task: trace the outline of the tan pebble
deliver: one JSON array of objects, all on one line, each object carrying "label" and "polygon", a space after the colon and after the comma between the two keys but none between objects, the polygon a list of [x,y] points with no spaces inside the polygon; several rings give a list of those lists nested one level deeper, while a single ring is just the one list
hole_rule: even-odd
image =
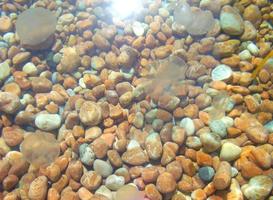
[{"label": "tan pebble", "polygon": [[168,142],[163,145],[163,151],[161,159],[161,163],[164,167],[166,165],[175,159],[177,151],[178,151],[179,146],[175,143]]},{"label": "tan pebble", "polygon": [[119,154],[116,150],[108,150],[107,152],[107,156],[111,164],[115,167],[121,167],[123,163],[122,164],[122,160]]},{"label": "tan pebble", "polygon": [[127,169],[123,167],[118,169],[117,169],[114,174],[118,176],[122,176],[124,179],[126,184],[127,183],[131,180],[131,178],[130,174],[128,170],[129,169]]},{"label": "tan pebble", "polygon": [[182,167],[178,161],[173,161],[166,166],[166,171],[172,174],[175,180],[177,181],[181,178],[183,171]]},{"label": "tan pebble", "polygon": [[47,178],[44,176],[38,176],[30,185],[30,186],[29,190],[28,195],[31,200],[45,200],[46,198],[48,185],[47,182]]},{"label": "tan pebble", "polygon": [[249,112],[253,113],[257,112],[259,105],[258,101],[251,95],[246,95],[248,96],[245,96],[244,100],[247,108],[249,111]]},{"label": "tan pebble", "polygon": [[81,177],[83,173],[83,166],[81,162],[79,161],[71,161],[68,166],[66,172],[67,172],[67,176],[70,177],[76,181],[80,181]]},{"label": "tan pebble", "polygon": [[10,167],[11,167],[8,161],[6,160],[0,160],[0,181],[1,183],[8,174]]},{"label": "tan pebble", "polygon": [[110,199],[105,196],[101,194],[96,194],[92,196],[89,200],[108,200]]},{"label": "tan pebble", "polygon": [[90,200],[93,195],[93,194],[84,187],[81,187],[78,191],[78,193],[80,200]]},{"label": "tan pebble", "polygon": [[162,46],[155,49],[154,48],[154,53],[157,58],[159,59],[163,59],[170,55],[172,51],[172,46],[168,45],[166,46]]},{"label": "tan pebble", "polygon": [[17,176],[13,175],[7,175],[9,176],[5,177],[2,183],[3,187],[4,190],[9,191],[11,190],[15,187],[19,180]]},{"label": "tan pebble", "polygon": [[181,156],[177,156],[176,159],[181,165],[183,169],[183,172],[188,175],[190,176],[194,176],[196,173],[196,169],[193,163],[190,159],[187,159]]},{"label": "tan pebble", "polygon": [[25,160],[21,158],[22,159],[17,159],[13,161],[16,163],[12,164],[12,166],[9,171],[9,174],[13,174],[19,177],[23,175],[28,171],[29,167],[29,163]]},{"label": "tan pebble", "polygon": [[34,92],[39,93],[43,93],[48,92],[50,91],[52,87],[52,83],[46,78],[42,77],[33,77],[31,81],[31,85]]},{"label": "tan pebble", "polygon": [[12,27],[12,23],[11,19],[7,16],[2,16],[4,17],[0,17],[0,32],[4,33],[7,32],[11,31]]},{"label": "tan pebble", "polygon": [[197,151],[196,156],[197,164],[200,166],[212,166],[213,162],[212,157],[208,154],[205,153],[201,151]]},{"label": "tan pebble", "polygon": [[144,182],[147,183],[154,183],[157,179],[157,178],[159,175],[159,173],[157,169],[153,167],[147,167],[149,168],[144,168],[141,174],[141,176]]},{"label": "tan pebble", "polygon": [[21,96],[21,89],[19,85],[17,83],[13,82],[12,83],[8,83],[4,85],[4,90],[5,92],[9,92],[15,94],[17,96]]},{"label": "tan pebble", "polygon": [[108,40],[101,34],[100,33],[96,33],[92,38],[92,40],[96,46],[100,49],[104,50],[108,50],[110,48],[110,44]]},{"label": "tan pebble", "polygon": [[159,191],[164,194],[166,193],[173,192],[176,188],[176,183],[173,176],[171,176],[173,175],[167,172],[163,172],[165,173],[160,174],[156,182],[156,186]]},{"label": "tan pebble", "polygon": [[195,190],[194,190],[191,195],[191,198],[194,200],[203,200],[207,199],[206,193],[203,191],[205,190],[199,189]]},{"label": "tan pebble", "polygon": [[65,47],[63,51],[64,53],[59,65],[57,67],[57,71],[61,72],[65,72],[70,73],[74,71],[80,64],[80,59],[81,61],[78,51],[75,49],[77,48],[69,47]]},{"label": "tan pebble", "polygon": [[256,163],[261,167],[265,169],[266,169],[270,168],[272,163],[272,159],[268,152],[267,152],[264,150],[260,148],[256,148],[252,150],[251,153],[255,159],[255,163]]},{"label": "tan pebble", "polygon": [[150,200],[162,200],[162,195],[160,193],[157,189],[155,185],[153,184],[149,184],[147,185],[146,185],[145,189],[145,193]]},{"label": "tan pebble", "polygon": [[100,186],[102,181],[102,177],[95,172],[94,171],[91,171],[84,173],[82,177],[81,176],[81,181],[80,181],[83,186],[89,190],[95,190]]},{"label": "tan pebble", "polygon": [[51,180],[53,182],[55,182],[60,178],[61,174],[60,167],[57,165],[53,163],[52,165],[51,163],[51,165],[47,167],[46,171],[46,175],[50,181]]},{"label": "tan pebble", "polygon": [[73,191],[71,187],[67,187],[62,191],[60,200],[76,200],[77,198],[77,194]]},{"label": "tan pebble", "polygon": [[79,115],[80,119],[85,125],[92,126],[96,125],[100,123],[102,118],[101,108],[95,103],[90,101],[87,101],[83,103],[80,109],[80,111]]},{"label": "tan pebble", "polygon": [[19,97],[11,93],[7,92],[0,92],[0,111],[10,114],[12,114],[18,110],[21,104],[20,101]]},{"label": "tan pebble", "polygon": [[21,143],[23,139],[23,135],[24,131],[18,127],[14,126],[12,127],[6,127],[2,129],[2,136],[7,144],[8,145],[12,147],[16,146]]},{"label": "tan pebble", "polygon": [[64,187],[66,187],[69,181],[66,175],[62,175],[62,176],[57,182],[52,184],[52,187],[56,189],[59,193],[63,190]]},{"label": "tan pebble", "polygon": [[219,166],[215,174],[213,181],[214,185],[217,190],[222,190],[226,188],[230,185],[231,181],[231,167],[229,163],[225,161],[222,161]]},{"label": "tan pebble", "polygon": [[240,42],[239,40],[231,39],[233,40],[228,40],[223,42],[219,42],[215,43],[213,50],[213,54],[214,56],[227,57],[232,55],[238,48],[240,44]]},{"label": "tan pebble", "polygon": [[102,132],[101,128],[100,128],[96,126],[92,127],[86,130],[85,133],[85,139],[89,140],[87,141],[92,141],[97,138],[102,134]]},{"label": "tan pebble", "polygon": [[107,151],[109,147],[105,141],[101,138],[97,138],[91,145],[91,147],[95,154],[97,158],[103,158],[105,155],[106,157]]},{"label": "tan pebble", "polygon": [[48,200],[59,200],[60,199],[60,195],[56,189],[55,188],[51,188],[48,190],[47,199]]},{"label": "tan pebble", "polygon": [[130,103],[131,105],[131,103],[133,99],[133,93],[130,91],[127,92],[120,96],[119,100],[120,104],[124,107],[127,107]]},{"label": "tan pebble", "polygon": [[19,65],[27,61],[31,56],[32,55],[28,52],[21,52],[17,54],[12,58],[12,61],[14,65]]},{"label": "tan pebble", "polygon": [[157,118],[163,120],[164,122],[168,122],[171,121],[172,117],[172,115],[167,111],[162,109],[158,109],[156,115]]},{"label": "tan pebble", "polygon": [[190,176],[184,175],[183,175],[181,180],[179,181],[177,187],[178,185],[178,189],[182,192],[191,192],[193,191],[193,187],[192,178]]},{"label": "tan pebble", "polygon": [[149,160],[148,155],[139,147],[135,147],[135,148],[128,150],[122,155],[122,160],[126,163],[130,164],[131,165],[141,165],[148,162]]}]

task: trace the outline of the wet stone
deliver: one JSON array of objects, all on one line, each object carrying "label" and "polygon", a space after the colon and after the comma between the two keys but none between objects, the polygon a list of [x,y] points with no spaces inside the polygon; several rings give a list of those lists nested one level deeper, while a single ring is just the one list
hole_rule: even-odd
[{"label": "wet stone", "polygon": [[198,173],[199,176],[203,181],[208,182],[212,180],[214,176],[215,173],[213,168],[211,167],[206,166],[208,167],[203,167],[199,168]]}]

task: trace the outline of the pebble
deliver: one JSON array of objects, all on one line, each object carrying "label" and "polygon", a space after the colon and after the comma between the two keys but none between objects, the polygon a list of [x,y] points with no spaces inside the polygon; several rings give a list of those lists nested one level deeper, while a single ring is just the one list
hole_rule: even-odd
[{"label": "pebble", "polygon": [[259,48],[252,42],[248,44],[247,47],[247,48],[251,54],[257,56],[259,53]]},{"label": "pebble", "polygon": [[31,83],[32,89],[35,93],[45,93],[50,91],[52,87],[52,85],[51,81],[44,77],[34,77],[31,79]]},{"label": "pebble", "polygon": [[254,40],[257,36],[257,30],[252,23],[248,21],[244,21],[244,32],[240,37],[241,40],[244,41],[249,41]]},{"label": "pebble", "polygon": [[122,160],[126,163],[130,164],[131,165],[141,165],[147,163],[149,160],[149,158],[147,154],[139,147],[135,147],[135,148],[128,150],[122,155]]},{"label": "pebble", "polygon": [[99,194],[104,196],[108,198],[109,199],[113,199],[113,195],[111,190],[110,190],[105,186],[104,185],[100,186],[96,191],[95,194]]},{"label": "pebble", "polygon": [[82,105],[80,109],[79,116],[82,123],[88,126],[93,126],[97,125],[101,122],[102,118],[102,110],[100,106],[94,102],[89,101],[85,101]]},{"label": "pebble", "polygon": [[221,161],[223,162],[220,162],[219,166],[214,177],[213,181],[214,185],[217,190],[221,190],[225,189],[230,186],[231,180],[231,167],[229,163],[225,161]]},{"label": "pebble", "polygon": [[155,185],[153,184],[149,184],[145,186],[145,192],[148,198],[152,200],[162,200],[162,196],[158,190],[157,189]]},{"label": "pebble", "polygon": [[19,65],[27,61],[31,56],[32,55],[28,52],[21,52],[17,54],[12,58],[12,61],[14,65]]},{"label": "pebble", "polygon": [[40,129],[46,131],[51,131],[56,129],[60,127],[61,125],[61,116],[57,114],[51,114],[41,113],[40,115],[39,113],[35,119],[35,125]]},{"label": "pebble", "polygon": [[11,31],[12,27],[12,22],[10,18],[6,16],[2,16],[4,17],[0,17],[0,32],[5,33]]},{"label": "pebble", "polygon": [[160,192],[164,194],[172,192],[176,189],[176,183],[174,178],[172,174],[168,172],[164,172],[158,176],[156,183],[156,187],[158,190]]},{"label": "pebble", "polygon": [[245,61],[249,61],[252,57],[249,51],[248,50],[244,50],[240,52],[239,55],[241,60]]},{"label": "pebble", "polygon": [[76,49],[72,47],[67,47],[63,49],[63,55],[61,59],[60,63],[57,67],[57,71],[61,72],[65,72],[70,73],[74,71],[80,64],[81,59]]},{"label": "pebble", "polygon": [[23,140],[24,134],[23,136],[24,132],[24,131],[18,127],[6,127],[2,129],[2,136],[4,139],[4,140],[8,146],[13,147],[19,145]]},{"label": "pebble", "polygon": [[88,166],[91,166],[93,163],[95,159],[95,154],[89,145],[90,144],[84,143],[79,146],[79,153],[81,162]]},{"label": "pebble", "polygon": [[246,197],[248,199],[259,200],[266,199],[266,198],[270,193],[272,189],[273,185],[272,177],[261,175],[260,176],[256,176],[251,178],[249,182],[241,187],[243,193]]},{"label": "pebble", "polygon": [[222,64],[220,65],[219,65],[212,70],[211,77],[213,81],[222,81],[227,80],[231,77],[233,72],[231,68],[229,66]]},{"label": "pebble", "polygon": [[10,67],[8,63],[9,62],[4,62],[0,63],[0,81],[4,81],[10,74],[11,70],[10,71]]},{"label": "pebble", "polygon": [[200,135],[200,139],[202,144],[205,151],[211,153],[209,152],[213,152],[216,151],[219,147],[220,149],[221,143],[221,138],[218,134],[214,133],[209,133],[209,132],[207,133],[203,133]]},{"label": "pebble", "polygon": [[273,132],[273,120],[269,122],[264,125],[264,127],[267,131],[272,132]]},{"label": "pebble", "polygon": [[111,165],[107,162],[102,160],[96,159],[94,162],[93,167],[94,171],[100,175],[105,178],[106,177],[107,177],[113,173],[113,169]]},{"label": "pebble", "polygon": [[70,13],[65,13],[67,14],[64,14],[58,18],[58,23],[62,25],[62,26],[71,24],[74,20],[74,15]]},{"label": "pebble", "polygon": [[242,151],[240,147],[234,144],[229,142],[225,142],[222,146],[220,153],[220,159],[224,161],[231,161],[235,160],[240,157],[241,151]]},{"label": "pebble", "polygon": [[144,198],[142,193],[140,192],[139,191],[136,185],[132,184],[128,184],[128,185],[123,186],[119,189],[118,190],[116,193],[116,199],[121,200],[135,200],[142,199]]},{"label": "pebble", "polygon": [[106,64],[103,58],[97,56],[93,56],[95,57],[92,57],[91,63],[91,67],[94,69],[99,71],[103,69]]},{"label": "pebble", "polygon": [[105,186],[111,190],[114,190],[115,191],[119,189],[125,184],[125,180],[124,177],[115,175],[111,175],[107,177],[105,181]]},{"label": "pebble", "polygon": [[23,72],[24,72],[29,75],[32,76],[33,76],[37,75],[38,71],[37,67],[33,64],[33,63],[30,62],[26,63],[23,67]]},{"label": "pebble", "polygon": [[227,5],[223,7],[222,8],[220,15],[220,24],[223,31],[228,34],[233,36],[234,35],[240,35],[243,33],[244,29],[244,22],[242,18],[238,12],[232,7],[228,5]]},{"label": "pebble", "polygon": [[159,134],[154,132],[155,133],[151,133],[146,137],[145,144],[145,148],[150,159],[154,160],[158,160],[161,156],[162,155],[163,147],[160,138]]},{"label": "pebble", "polygon": [[208,166],[204,167],[199,168],[198,173],[199,177],[204,181],[206,182],[210,182],[213,178],[215,173],[213,168]]},{"label": "pebble", "polygon": [[12,114],[16,112],[19,109],[21,104],[20,101],[19,97],[12,93],[8,92],[0,92],[0,111],[4,112],[8,114]]},{"label": "pebble", "polygon": [[217,134],[222,138],[225,138],[227,134],[227,130],[226,126],[224,122],[220,120],[214,120],[209,123],[209,128],[210,126],[211,131]]},{"label": "pebble", "polygon": [[227,57],[231,56],[238,50],[240,43],[240,41],[235,39],[231,39],[223,42],[218,42],[214,44],[213,51],[213,55],[217,57]]},{"label": "pebble", "polygon": [[40,176],[38,177],[32,181],[29,187],[28,196],[31,200],[39,199],[40,200],[45,200],[47,195],[47,190],[48,186],[47,179],[45,176]]},{"label": "pebble", "polygon": [[87,171],[89,172],[85,172],[82,177],[81,176],[80,182],[86,189],[91,190],[96,190],[101,185],[102,181],[102,177],[100,175],[93,171]]},{"label": "pebble", "polygon": [[192,119],[188,117],[184,118],[183,118],[180,123],[180,127],[184,128],[186,132],[187,136],[190,136],[194,134],[195,130],[195,128],[194,123]]},{"label": "pebble", "polygon": [[245,8],[244,11],[243,16],[244,20],[250,21],[255,27],[257,27],[261,24],[262,20],[262,14],[258,6],[254,4],[251,4]]}]

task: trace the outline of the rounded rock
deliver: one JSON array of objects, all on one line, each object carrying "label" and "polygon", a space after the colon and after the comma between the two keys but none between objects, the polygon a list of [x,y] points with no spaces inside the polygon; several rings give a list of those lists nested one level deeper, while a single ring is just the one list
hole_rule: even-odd
[{"label": "rounded rock", "polygon": [[103,177],[107,177],[113,173],[113,169],[111,165],[107,162],[99,159],[97,159],[94,161],[93,168],[95,172],[96,172]]},{"label": "rounded rock", "polygon": [[124,177],[115,175],[111,175],[107,177],[105,182],[105,186],[111,190],[114,190],[115,191],[121,188],[125,183],[125,181]]},{"label": "rounded rock", "polygon": [[227,142],[223,144],[221,150],[220,155],[220,159],[226,161],[231,161],[235,160],[240,156],[241,152],[242,151],[240,147],[232,143],[228,142]]},{"label": "rounded rock", "polygon": [[232,70],[229,66],[222,64],[220,65],[219,65],[215,68],[212,70],[211,76],[213,81],[218,81],[216,80],[220,81],[229,79],[232,75]]},{"label": "rounded rock", "polygon": [[214,176],[215,172],[213,168],[208,166],[204,167],[199,168],[198,174],[201,179],[206,182],[208,182],[212,180]]},{"label": "rounded rock", "polygon": [[163,173],[159,175],[158,180],[157,178],[156,186],[159,191],[160,192],[164,194],[172,192],[176,189],[176,183],[174,178],[172,174],[168,172],[163,172]]},{"label": "rounded rock", "polygon": [[100,106],[94,102],[88,101],[87,101],[83,103],[80,109],[79,116],[82,123],[88,126],[93,126],[97,125],[101,122],[102,118],[102,110]]},{"label": "rounded rock", "polygon": [[35,125],[40,129],[46,131],[51,131],[56,129],[60,127],[61,125],[61,116],[57,114],[53,114],[41,113],[43,114],[38,114],[38,115],[35,119]]}]

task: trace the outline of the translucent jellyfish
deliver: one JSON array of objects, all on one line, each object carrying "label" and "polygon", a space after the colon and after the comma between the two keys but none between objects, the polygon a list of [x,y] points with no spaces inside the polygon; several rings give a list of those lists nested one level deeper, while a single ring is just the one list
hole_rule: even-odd
[{"label": "translucent jellyfish", "polygon": [[192,15],[191,7],[185,2],[181,2],[179,3],[178,3],[174,10],[174,18],[175,22],[186,27],[187,27],[192,23],[193,19],[193,13]]},{"label": "translucent jellyfish", "polygon": [[16,32],[18,33],[20,40],[22,46],[29,49],[45,49],[52,45],[52,44],[54,40],[54,34],[56,27],[57,20],[54,14],[49,10],[42,8],[30,8],[19,15],[17,20],[16,23]]},{"label": "translucent jellyfish", "polygon": [[54,135],[46,132],[37,132],[35,133],[29,133],[25,138],[20,147],[20,149],[26,160],[30,163],[36,167],[38,167],[44,165],[48,165],[54,161],[59,155],[60,153],[60,149],[58,141],[56,140]]}]

